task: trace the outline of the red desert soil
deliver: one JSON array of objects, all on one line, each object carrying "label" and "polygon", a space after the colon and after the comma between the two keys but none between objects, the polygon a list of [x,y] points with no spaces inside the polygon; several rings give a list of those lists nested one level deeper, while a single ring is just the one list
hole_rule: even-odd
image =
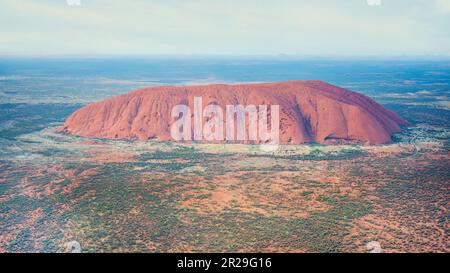
[{"label": "red desert soil", "polygon": [[227,85],[223,84],[177,87],[172,86],[154,87],[135,91],[99,102],[88,105],[78,110],[67,119],[62,129],[64,133],[88,137],[95,137],[112,139],[171,140],[170,127],[175,120],[170,114],[173,106],[180,104],[189,105],[193,114],[194,97],[202,97],[203,103],[203,108],[210,104],[217,104],[225,110],[227,105],[280,105],[280,144],[298,144],[314,142],[325,144],[346,143],[380,144],[390,142],[392,134],[401,131],[400,126],[409,124],[393,112],[386,109],[368,97],[321,81],[287,81],[289,82]]}]

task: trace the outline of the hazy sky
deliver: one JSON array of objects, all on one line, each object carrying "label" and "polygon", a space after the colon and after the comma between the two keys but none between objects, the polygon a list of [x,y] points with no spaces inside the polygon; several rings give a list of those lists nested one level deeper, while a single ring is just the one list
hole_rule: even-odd
[{"label": "hazy sky", "polygon": [[192,0],[80,0],[81,6],[67,4],[79,0],[0,0],[0,55],[15,55],[42,54],[46,55],[149,54],[244,54],[347,55],[450,55],[450,0],[381,0],[381,5],[370,5],[366,2],[377,2],[378,0]]}]

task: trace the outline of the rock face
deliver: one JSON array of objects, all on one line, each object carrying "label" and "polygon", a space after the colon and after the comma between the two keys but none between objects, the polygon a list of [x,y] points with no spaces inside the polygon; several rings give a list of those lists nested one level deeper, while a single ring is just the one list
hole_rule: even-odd
[{"label": "rock face", "polygon": [[390,142],[392,134],[400,131],[402,125],[409,124],[393,112],[386,109],[366,96],[319,81],[289,81],[276,83],[248,84],[227,85],[221,84],[179,87],[170,86],[146,88],[88,105],[74,112],[66,121],[61,131],[67,134],[91,137],[114,139],[133,139],[146,140],[150,139],[171,140],[170,126],[175,120],[171,115],[172,106],[183,104],[193,108],[194,102],[194,97],[202,97],[203,108],[210,104],[220,105],[224,110],[227,105],[279,105],[280,127],[279,134],[280,144],[298,144],[314,142],[324,144],[359,143],[371,145]]}]

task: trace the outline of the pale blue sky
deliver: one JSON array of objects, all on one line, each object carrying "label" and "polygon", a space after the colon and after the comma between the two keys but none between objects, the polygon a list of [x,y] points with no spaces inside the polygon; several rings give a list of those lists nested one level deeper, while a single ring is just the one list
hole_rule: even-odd
[{"label": "pale blue sky", "polygon": [[379,6],[368,5],[366,0],[174,0],[81,0],[81,6],[69,6],[65,0],[0,0],[0,55],[115,55],[198,54],[266,55],[281,54],[308,55],[450,55],[450,0],[382,0]]}]

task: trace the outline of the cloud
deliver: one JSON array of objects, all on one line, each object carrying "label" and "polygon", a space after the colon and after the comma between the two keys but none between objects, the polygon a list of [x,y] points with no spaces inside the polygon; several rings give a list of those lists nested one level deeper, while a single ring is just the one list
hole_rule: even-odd
[{"label": "cloud", "polygon": [[435,3],[436,7],[440,13],[444,13],[445,14],[450,13],[450,1],[448,0],[435,0]]}]

